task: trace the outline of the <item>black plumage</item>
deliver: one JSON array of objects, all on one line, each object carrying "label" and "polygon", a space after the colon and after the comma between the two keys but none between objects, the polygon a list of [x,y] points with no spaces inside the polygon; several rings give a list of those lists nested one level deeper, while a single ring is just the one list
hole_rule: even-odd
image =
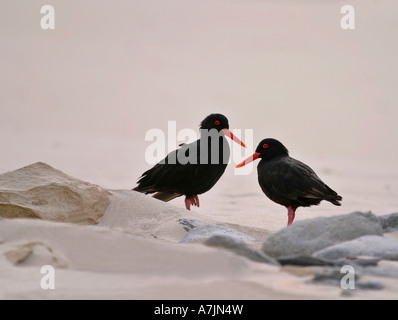
[{"label": "black plumage", "polygon": [[257,168],[259,185],[267,197],[273,201],[284,206],[288,209],[288,225],[292,223],[295,216],[295,212],[298,207],[308,207],[313,205],[317,205],[323,200],[328,201],[335,205],[340,206],[342,197],[324,183],[310,167],[302,162],[290,157],[287,149],[282,143],[275,139],[268,138],[261,141],[258,146],[254,155],[247,159],[236,167],[240,167],[258,158],[261,159]]},{"label": "black plumage", "polygon": [[199,202],[198,195],[207,192],[213,187],[223,174],[227,166],[230,154],[230,149],[225,137],[225,135],[244,146],[244,144],[229,131],[229,124],[227,118],[221,114],[211,114],[202,121],[200,126],[201,138],[189,144],[182,144],[179,149],[169,153],[166,158],[159,162],[155,166],[143,173],[138,182],[138,186],[132,190],[147,193],[156,193],[153,197],[165,201],[169,201],[177,197],[186,195],[185,204],[189,211],[191,205],[199,206]]}]

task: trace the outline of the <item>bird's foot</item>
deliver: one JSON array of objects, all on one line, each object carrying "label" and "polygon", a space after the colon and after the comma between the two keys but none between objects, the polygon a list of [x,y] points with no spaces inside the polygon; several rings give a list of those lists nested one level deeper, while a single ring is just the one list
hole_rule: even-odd
[{"label": "bird's foot", "polygon": [[199,207],[199,199],[197,195],[189,197],[187,197],[185,199],[185,205],[187,210],[190,210],[190,206],[193,205]]},{"label": "bird's foot", "polygon": [[287,206],[288,212],[288,221],[287,225],[289,225],[293,223],[295,216],[295,214],[296,208],[293,208],[289,206],[288,208]]}]

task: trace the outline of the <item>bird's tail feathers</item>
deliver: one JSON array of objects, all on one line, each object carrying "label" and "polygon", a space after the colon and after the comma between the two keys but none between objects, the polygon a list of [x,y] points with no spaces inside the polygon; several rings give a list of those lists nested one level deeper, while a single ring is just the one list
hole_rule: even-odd
[{"label": "bird's tail feathers", "polygon": [[341,206],[341,203],[338,201],[342,201],[342,197],[339,195],[335,195],[337,196],[333,199],[327,200],[329,201],[333,204],[337,206]]},{"label": "bird's tail feathers", "polygon": [[176,198],[182,195],[174,192],[162,191],[163,192],[158,192],[153,195],[154,198],[167,202],[174,199],[175,198]]}]

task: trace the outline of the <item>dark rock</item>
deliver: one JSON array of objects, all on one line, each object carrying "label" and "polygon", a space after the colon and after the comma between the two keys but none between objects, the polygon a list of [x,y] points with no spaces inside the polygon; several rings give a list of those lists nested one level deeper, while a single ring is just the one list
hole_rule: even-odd
[{"label": "dark rock", "polygon": [[393,231],[398,230],[398,213],[394,213],[390,214],[381,216],[378,217],[384,232],[389,232]]},{"label": "dark rock", "polygon": [[[343,272],[341,272],[341,267],[330,268],[332,267],[326,267],[328,268],[323,268],[322,270],[315,273],[313,277],[312,281],[317,282],[329,282],[335,284],[336,280],[338,283],[339,286],[342,278],[347,274]],[[361,272],[356,271],[354,275],[354,277],[355,281],[359,279],[360,273]]]},{"label": "dark rock", "polygon": [[254,261],[268,263],[274,265],[279,265],[279,263],[274,259],[268,256],[259,250],[252,247],[241,241],[239,241],[229,236],[223,235],[215,235],[205,241],[204,244],[208,246],[224,248],[230,250],[239,255],[244,256]]},{"label": "dark rock", "polygon": [[262,249],[263,252],[273,257],[289,255],[311,255],[312,253],[335,244],[350,240],[366,235],[382,235],[383,231],[378,218],[371,213],[354,212],[354,213],[329,217],[322,217],[298,221],[274,234],[269,237],[264,243]]},{"label": "dark rock", "polygon": [[394,278],[398,278],[398,270],[397,268],[381,267],[366,267],[368,268],[363,268],[363,273],[364,273],[376,276],[389,277]]},{"label": "dark rock", "polygon": [[200,221],[199,219],[192,219],[182,218],[177,220],[180,224],[184,226],[183,228],[188,232],[192,229],[197,228]]},{"label": "dark rock", "polygon": [[366,281],[360,280],[360,278],[362,271],[355,268],[353,287],[352,289],[348,288],[343,288],[342,283],[343,277],[347,274],[341,270],[343,269],[338,268],[333,268],[327,267],[322,270],[314,274],[313,279],[309,281],[309,283],[318,284],[322,284],[331,285],[335,286],[342,287],[343,291],[347,291],[350,292],[355,289],[366,290],[379,290],[384,288],[384,285],[380,282],[370,281]]},{"label": "dark rock", "polygon": [[341,266],[346,265],[352,265],[356,267],[364,267],[377,266],[377,265],[381,259],[377,258],[356,258],[354,259],[349,259],[337,260],[336,263]]},{"label": "dark rock", "polygon": [[385,288],[383,287],[385,287],[383,283],[374,281],[358,281],[357,283],[356,281],[355,287],[356,289],[367,290],[380,290]]},{"label": "dark rock", "polygon": [[276,258],[277,261],[282,265],[287,265],[306,266],[333,266],[338,265],[334,262],[321,259],[308,255],[290,255],[288,256],[281,256]]}]

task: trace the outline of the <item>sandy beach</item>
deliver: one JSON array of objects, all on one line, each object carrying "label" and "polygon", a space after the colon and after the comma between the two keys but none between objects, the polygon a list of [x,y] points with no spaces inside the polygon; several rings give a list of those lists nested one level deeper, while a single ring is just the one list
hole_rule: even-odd
[{"label": "sandy beach", "polygon": [[[267,137],[278,138],[288,147],[291,156],[309,164],[326,183],[344,197],[341,208],[325,202],[318,206],[297,209],[295,224],[314,218],[327,218],[359,211],[380,217],[398,212],[398,150],[396,143],[398,49],[395,39],[397,2],[352,1],[356,16],[356,29],[343,31],[340,26],[342,2],[328,1],[215,1],[120,1],[112,7],[105,1],[88,1],[81,3],[55,2],[55,30],[42,30],[40,24],[42,3],[36,0],[19,2],[4,0],[0,5],[3,45],[0,51],[1,87],[0,147],[3,151],[0,164],[0,299],[398,299],[398,277],[363,273],[361,281],[382,284],[383,289],[358,289],[346,294],[340,286],[310,283],[316,273],[323,270],[322,266],[275,265],[251,260],[230,250],[205,244],[206,238],[180,242],[200,227],[213,226],[261,253],[263,242],[286,228],[286,209],[266,198],[258,185],[255,165],[244,174],[236,172],[235,165],[251,154],[260,140]],[[168,121],[176,122],[176,132],[188,128],[198,132],[200,121],[214,111],[228,116],[231,128],[249,148],[232,154],[231,162],[222,178],[210,191],[200,196],[200,207],[188,212],[181,197],[165,203],[131,190],[141,174],[152,166],[146,161],[145,154],[152,141],[144,141],[147,130],[160,129],[168,137]],[[55,267],[55,290],[42,290],[40,268],[47,264]],[[397,270],[397,260],[382,258],[377,267]],[[377,235],[397,241],[396,230]]]},{"label": "sandy beach", "polygon": [[[255,249],[260,249],[264,240],[274,233],[264,228],[238,224],[195,211],[189,211],[130,190],[107,190],[69,176],[45,163],[36,163],[18,170],[0,175],[0,186],[2,197],[0,226],[1,242],[0,246],[1,282],[0,298],[5,299],[396,299],[398,290],[398,279],[368,275],[363,276],[364,280],[381,282],[385,287],[381,290],[353,290],[347,297],[340,286],[309,283],[315,273],[322,270],[322,266],[273,265],[269,263],[257,262],[225,249],[205,245],[204,241],[214,234],[231,236]],[[55,289],[46,291],[40,286],[43,275],[40,271],[45,264],[55,268]],[[208,229],[187,240],[187,236],[203,227]],[[397,269],[398,262],[385,260],[384,264]],[[398,232],[393,232],[387,237],[398,240]],[[75,209],[70,199],[80,198]],[[103,200],[109,197],[109,202]]]}]

